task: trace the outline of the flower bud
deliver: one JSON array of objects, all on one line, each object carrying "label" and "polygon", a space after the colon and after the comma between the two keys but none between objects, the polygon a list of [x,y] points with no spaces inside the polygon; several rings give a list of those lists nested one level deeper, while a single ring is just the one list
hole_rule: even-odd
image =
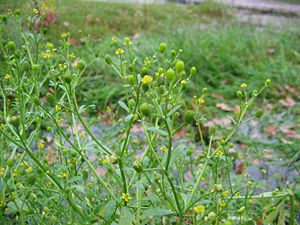
[{"label": "flower bud", "polygon": [[160,53],[164,53],[167,47],[168,46],[164,43],[161,43],[158,49],[158,50]]},{"label": "flower bud", "polygon": [[7,161],[7,164],[9,168],[13,167],[14,164],[14,160],[11,158],[10,157]]},{"label": "flower bud", "polygon": [[46,48],[51,51],[55,50],[54,49],[54,45],[53,44],[48,42],[46,45]]},{"label": "flower bud", "polygon": [[110,157],[110,162],[113,164],[117,164],[119,159],[116,154],[112,154]]},{"label": "flower bud", "polygon": [[202,94],[204,95],[208,93],[208,87],[207,89],[206,87],[202,89]]},{"label": "flower bud", "polygon": [[129,109],[133,109],[134,108],[136,103],[134,99],[129,99],[128,104]]},{"label": "flower bud", "polygon": [[270,78],[269,80],[268,78],[265,82],[265,86],[268,87],[270,86],[271,82]]},{"label": "flower bud", "polygon": [[222,185],[220,184],[216,184],[215,187],[215,191],[218,192],[223,192],[223,190],[224,190]]}]

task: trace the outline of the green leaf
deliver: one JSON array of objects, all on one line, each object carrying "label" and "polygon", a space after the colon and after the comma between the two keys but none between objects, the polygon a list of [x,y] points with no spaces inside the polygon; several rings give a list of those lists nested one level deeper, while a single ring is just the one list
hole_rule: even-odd
[{"label": "green leaf", "polygon": [[129,114],[129,115],[125,117],[124,121],[126,122],[130,121],[133,117],[133,114]]},{"label": "green leaf", "polygon": [[132,225],[133,217],[133,216],[128,208],[124,207],[123,209],[122,207],[119,223],[119,225]]},{"label": "green leaf", "polygon": [[168,112],[167,117],[169,117],[177,111],[181,106],[182,105],[178,105],[174,107],[172,108],[174,109],[172,109]]},{"label": "green leaf", "polygon": [[103,214],[103,216],[106,221],[110,219],[111,219],[111,218],[115,211],[116,206],[116,202],[115,200],[111,200],[106,204]]},{"label": "green leaf", "polygon": [[130,112],[129,108],[127,106],[124,102],[120,100],[118,103],[119,103],[119,104],[125,111]]},{"label": "green leaf", "polygon": [[143,216],[146,217],[157,216],[161,216],[174,215],[175,213],[169,210],[158,208],[152,208],[154,209],[149,209],[144,211]]},{"label": "green leaf", "polygon": [[157,133],[163,136],[168,136],[168,133],[167,132],[162,130],[155,127],[150,127],[146,129],[151,132]]}]

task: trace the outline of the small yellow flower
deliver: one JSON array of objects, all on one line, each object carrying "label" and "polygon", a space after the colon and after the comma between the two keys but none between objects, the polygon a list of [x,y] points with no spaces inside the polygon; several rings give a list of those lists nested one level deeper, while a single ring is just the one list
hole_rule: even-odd
[{"label": "small yellow flower", "polygon": [[203,105],[205,102],[205,100],[202,96],[201,99],[200,97],[198,101],[200,105]]},{"label": "small yellow flower", "polygon": [[246,89],[247,88],[247,84],[245,83],[243,83],[239,86],[243,89]]},{"label": "small yellow flower", "polygon": [[166,152],[167,151],[167,147],[165,146],[163,146],[159,149],[163,152]]},{"label": "small yellow flower", "polygon": [[182,80],[180,83],[183,85],[184,85],[188,82],[186,80]]},{"label": "small yellow flower", "polygon": [[131,38],[126,37],[123,42],[124,45],[131,45],[132,43],[130,39]]},{"label": "small yellow flower", "polygon": [[6,128],[5,127],[5,125],[4,124],[0,124],[0,129]]},{"label": "small yellow flower", "polygon": [[219,205],[222,207],[225,207],[226,205],[225,201],[221,201],[220,203],[219,201]]},{"label": "small yellow flower", "polygon": [[130,194],[128,193],[122,193],[122,197],[121,197],[124,202],[128,202],[131,198]]},{"label": "small yellow flower", "polygon": [[63,32],[61,35],[62,38],[66,38],[70,37],[70,33],[68,32],[69,33]]},{"label": "small yellow flower", "polygon": [[261,171],[259,171],[263,174],[266,174],[266,170],[265,169],[261,169]]},{"label": "small yellow flower", "polygon": [[0,167],[0,176],[3,176],[5,169],[2,167]]},{"label": "small yellow flower", "polygon": [[41,8],[44,12],[47,8],[45,4],[44,3],[41,7]]},{"label": "small yellow flower", "polygon": [[42,141],[39,141],[37,145],[37,147],[40,151],[41,150],[44,148],[44,145]]},{"label": "small yellow flower", "polygon": [[33,13],[37,15],[39,12],[39,10],[35,8],[33,9]]},{"label": "small yellow flower", "polygon": [[103,158],[103,163],[106,164],[110,164],[110,158],[107,156],[105,156],[104,160]]},{"label": "small yellow flower", "polygon": [[116,42],[117,41],[117,37],[115,36],[113,36],[111,40],[113,41],[111,42]]},{"label": "small yellow flower", "polygon": [[7,74],[4,76],[5,81],[6,80],[10,80],[12,78],[11,75]]},{"label": "small yellow flower", "polygon": [[48,52],[44,52],[43,54],[42,52],[42,58],[46,59],[50,59],[52,56],[53,55]]},{"label": "small yellow flower", "polygon": [[205,206],[201,205],[196,206],[194,207],[194,211],[198,214],[203,214],[205,210]]},{"label": "small yellow flower", "polygon": [[124,54],[125,51],[122,49],[120,48],[116,50],[115,53],[116,55],[120,55]]},{"label": "small yellow flower", "polygon": [[29,173],[33,171],[32,167],[28,167],[25,171]]},{"label": "small yellow flower", "polygon": [[76,57],[74,53],[71,53],[69,56],[69,58],[73,60],[75,57]]},{"label": "small yellow flower", "polygon": [[216,153],[217,156],[219,157],[223,156],[224,153],[222,152],[224,151],[218,150]]},{"label": "small yellow flower", "polygon": [[57,112],[61,111],[61,107],[58,105],[55,106],[55,111]]},{"label": "small yellow flower", "polygon": [[67,177],[67,173],[66,172],[62,172],[59,176],[58,174],[59,177],[66,178]]},{"label": "small yellow flower", "polygon": [[142,82],[143,84],[147,84],[151,82],[152,82],[153,78],[151,76],[147,75],[142,78]]},{"label": "small yellow flower", "polygon": [[83,139],[87,136],[83,133],[79,133],[81,134],[79,135],[81,139]]},{"label": "small yellow flower", "polygon": [[229,195],[229,191],[224,191],[222,194],[223,197],[227,197]]}]

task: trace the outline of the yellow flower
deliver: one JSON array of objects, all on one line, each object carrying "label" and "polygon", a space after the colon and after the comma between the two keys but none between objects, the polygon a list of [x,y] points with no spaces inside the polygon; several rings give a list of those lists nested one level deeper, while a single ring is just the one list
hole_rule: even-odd
[{"label": "yellow flower", "polygon": [[229,194],[229,192],[228,191],[224,191],[222,194],[223,197],[227,197]]},{"label": "yellow flower", "polygon": [[7,74],[4,76],[5,81],[6,80],[10,80],[12,78],[11,75]]},{"label": "yellow flower", "polygon": [[45,4],[44,3],[41,7],[41,8],[44,12],[47,8]]},{"label": "yellow flower", "polygon": [[130,39],[131,38],[126,37],[123,42],[124,45],[131,45],[132,43]]},{"label": "yellow flower", "polygon": [[184,85],[188,82],[186,80],[182,80],[180,83],[183,85]]},{"label": "yellow flower", "polygon": [[223,151],[219,150],[216,152],[216,155],[220,157],[223,156],[224,152],[223,154]]},{"label": "yellow flower", "polygon": [[219,201],[219,205],[222,207],[225,207],[226,205],[225,201],[221,201],[220,203]]},{"label": "yellow flower", "polygon": [[113,36],[111,40],[113,41],[111,42],[116,42],[117,41],[117,37],[115,36]]},{"label": "yellow flower", "polygon": [[122,197],[121,197],[123,201],[128,202],[131,198],[130,194],[128,193],[122,193]]},{"label": "yellow flower", "polygon": [[200,97],[198,101],[200,105],[203,105],[205,102],[205,100],[202,96],[201,99]]},{"label": "yellow flower", "polygon": [[116,50],[115,53],[116,55],[120,55],[124,54],[125,51],[122,49],[120,48]]},{"label": "yellow flower", "polygon": [[147,75],[142,78],[142,82],[143,84],[147,84],[151,82],[152,82],[153,78],[151,76]]},{"label": "yellow flower", "polygon": [[35,8],[34,7],[33,12],[34,14],[38,14],[39,12],[39,10]]},{"label": "yellow flower", "polygon": [[55,111],[57,112],[61,111],[61,107],[57,105],[55,107]]},{"label": "yellow flower", "polygon": [[42,141],[39,141],[37,145],[37,147],[40,151],[41,150],[44,148],[44,143],[43,145]]},{"label": "yellow flower", "polygon": [[167,147],[165,146],[163,146],[159,149],[163,152],[166,152],[167,151]]},{"label": "yellow flower", "polygon": [[58,174],[59,177],[66,178],[67,177],[67,173],[66,172],[62,172],[59,176]]},{"label": "yellow flower", "polygon": [[83,139],[87,136],[83,133],[79,133],[81,134],[79,135],[81,139]]},{"label": "yellow flower", "polygon": [[50,59],[52,56],[53,55],[47,52],[43,52],[45,53],[42,53],[42,57],[45,59]]},{"label": "yellow flower", "polygon": [[194,211],[198,214],[203,214],[205,210],[205,206],[201,205],[196,206],[194,207]]},{"label": "yellow flower", "polygon": [[0,176],[3,176],[5,169],[2,167],[0,167]]},{"label": "yellow flower", "polygon": [[70,59],[74,59],[75,58],[75,54],[73,53],[72,53],[69,55]]},{"label": "yellow flower", "polygon": [[33,171],[32,167],[28,167],[25,171],[29,173]]},{"label": "yellow flower", "polygon": [[247,88],[247,84],[243,83],[239,86],[243,89],[246,89]]},{"label": "yellow flower", "polygon": [[5,125],[4,124],[0,124],[0,129],[6,128],[5,127]]}]

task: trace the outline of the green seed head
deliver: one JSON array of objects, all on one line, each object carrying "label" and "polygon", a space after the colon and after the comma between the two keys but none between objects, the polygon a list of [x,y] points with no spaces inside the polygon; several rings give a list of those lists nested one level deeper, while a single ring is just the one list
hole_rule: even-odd
[{"label": "green seed head", "polygon": [[208,94],[208,87],[207,89],[206,87],[202,89],[202,93],[203,95]]},{"label": "green seed head", "polygon": [[127,78],[128,82],[130,85],[134,85],[136,81],[135,82],[135,78],[134,75],[129,75]]},{"label": "green seed head", "polygon": [[84,69],[85,65],[86,65],[84,61],[80,60],[77,64],[76,66],[79,71],[82,71]]},{"label": "green seed head", "polygon": [[34,173],[30,173],[27,177],[27,182],[29,185],[33,185],[35,183],[36,179],[35,174]]},{"label": "green seed head", "polygon": [[143,171],[142,165],[140,161],[139,160],[135,160],[133,164],[133,167],[135,171],[139,173]]},{"label": "green seed head", "polygon": [[112,59],[110,55],[106,55],[105,58],[106,63],[109,65],[113,64],[112,63]]},{"label": "green seed head", "polygon": [[22,67],[24,71],[29,71],[30,69],[30,64],[27,60],[23,62]]},{"label": "green seed head", "polygon": [[15,42],[11,41],[10,40],[7,44],[7,48],[12,51],[16,51],[17,48]]},{"label": "green seed head", "polygon": [[220,184],[216,184],[215,187],[215,191],[218,192],[222,192],[224,190],[222,185]]},{"label": "green seed head", "polygon": [[69,84],[72,82],[72,76],[69,74],[65,74],[63,77],[64,81]]},{"label": "green seed head", "polygon": [[268,87],[270,86],[271,82],[270,78],[269,80],[268,78],[265,82],[265,86]]},{"label": "green seed head", "polygon": [[7,164],[9,168],[13,167],[14,163],[14,160],[10,158],[7,160]]},{"label": "green seed head", "polygon": [[136,103],[134,99],[130,99],[128,102],[128,106],[131,110],[132,109],[134,108]]},{"label": "green seed head", "polygon": [[258,118],[260,118],[263,114],[263,110],[262,109],[258,109],[256,112],[255,116]]},{"label": "green seed head", "polygon": [[51,51],[55,50],[54,49],[54,45],[53,44],[48,42],[46,45],[46,48]]},{"label": "green seed head", "polygon": [[13,116],[10,118],[10,122],[14,127],[18,127],[19,125],[19,121],[20,123],[19,118],[18,116]]},{"label": "green seed head", "polygon": [[196,67],[192,67],[190,71],[190,74],[193,75],[194,75],[197,71]]},{"label": "green seed head", "polygon": [[170,69],[167,70],[166,77],[168,81],[171,81],[175,79],[175,71],[174,70],[170,68]]},{"label": "green seed head", "polygon": [[52,103],[56,102],[55,101],[55,96],[51,93],[48,92],[46,95],[46,98],[47,102]]},{"label": "green seed head", "polygon": [[177,61],[176,65],[175,65],[177,73],[179,73],[183,71],[185,66],[183,61],[179,60],[180,61]]},{"label": "green seed head", "polygon": [[32,70],[35,71],[37,71],[39,67],[39,65],[37,64],[33,64],[32,66]]},{"label": "green seed head", "polygon": [[190,110],[187,110],[184,116],[184,122],[187,124],[194,122],[194,111]]},{"label": "green seed head", "polygon": [[110,157],[110,162],[113,164],[117,164],[119,160],[119,159],[116,154],[112,154]]},{"label": "green seed head", "polygon": [[146,103],[144,103],[140,106],[140,110],[143,116],[144,115],[145,117],[149,117],[151,114],[151,110],[150,106]]},{"label": "green seed head", "polygon": [[148,69],[145,67],[144,66],[141,70],[141,75],[143,76],[148,75]]},{"label": "green seed head", "polygon": [[237,91],[237,93],[236,94],[238,99],[240,99],[244,96],[243,95],[242,91]]},{"label": "green seed head", "polygon": [[161,43],[158,49],[158,50],[160,53],[164,53],[167,47],[168,46],[164,43]]}]

